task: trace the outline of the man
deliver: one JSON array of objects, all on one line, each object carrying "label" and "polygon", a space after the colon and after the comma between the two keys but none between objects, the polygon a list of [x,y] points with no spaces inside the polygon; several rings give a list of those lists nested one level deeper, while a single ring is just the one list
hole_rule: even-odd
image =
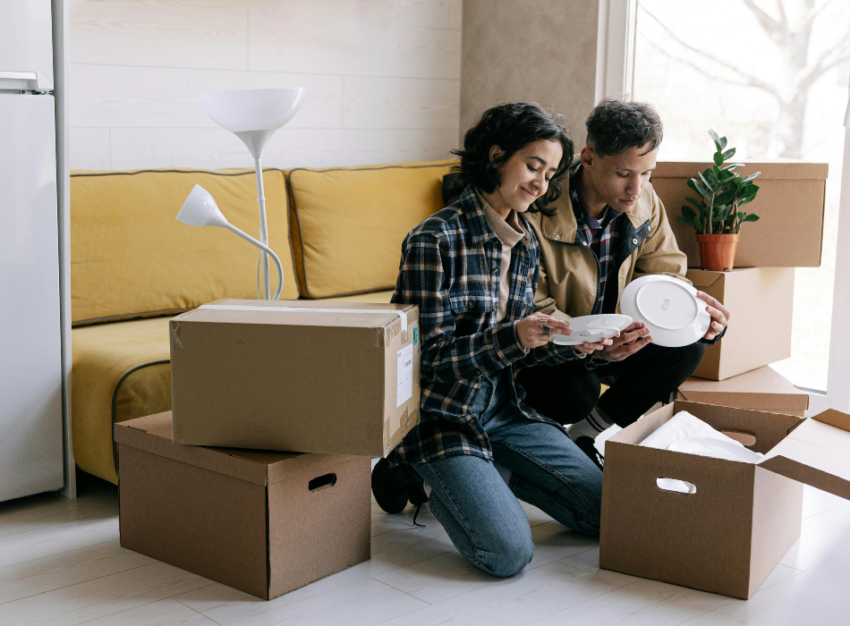
[{"label": "man", "polygon": [[[662,204],[649,182],[664,132],[657,112],[648,104],[606,100],[597,105],[587,120],[587,145],[582,149],[580,163],[571,171],[569,189],[547,211],[528,218],[542,247],[540,275],[535,301],[535,310],[560,318],[617,312],[623,289],[634,279],[647,274],[664,274],[684,280],[688,261],[677,245]],[[698,292],[713,320],[701,342],[680,348],[666,348],[653,344],[649,329],[641,322],[633,323],[601,351],[584,361],[573,361],[554,366],[537,366],[523,371],[519,378],[526,390],[528,404],[546,416],[568,426],[572,440],[601,467],[604,461],[594,447],[596,436],[613,424],[624,427],[634,422],[656,402],[665,400],[697,369],[706,347],[721,339],[731,313],[713,297]],[[600,398],[602,379],[612,385]]]}]

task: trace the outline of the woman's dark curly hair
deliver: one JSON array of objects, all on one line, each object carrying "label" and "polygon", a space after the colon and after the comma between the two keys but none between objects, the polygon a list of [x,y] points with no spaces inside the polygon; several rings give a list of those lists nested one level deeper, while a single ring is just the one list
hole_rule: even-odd
[{"label": "woman's dark curly hair", "polygon": [[604,99],[595,107],[586,121],[587,133],[587,143],[601,157],[620,154],[633,147],[639,148],[648,145],[647,152],[650,152],[660,145],[663,138],[663,126],[657,111],[648,103],[628,102],[612,99]]},{"label": "woman's dark curly hair", "polygon": [[[474,185],[486,193],[491,193],[500,185],[500,175],[497,167],[506,162],[519,150],[538,140],[555,140],[561,143],[563,154],[557,169],[550,180],[547,193],[532,204],[528,211],[540,211],[548,215],[554,211],[546,209],[546,205],[559,197],[562,192],[561,183],[567,174],[573,155],[573,143],[562,121],[564,116],[547,114],[539,105],[532,103],[508,103],[487,109],[479,120],[465,135],[463,149],[451,151],[460,157],[460,164],[452,169],[458,172],[465,185]],[[490,161],[490,150],[493,145],[499,146],[504,153],[496,160]]]}]

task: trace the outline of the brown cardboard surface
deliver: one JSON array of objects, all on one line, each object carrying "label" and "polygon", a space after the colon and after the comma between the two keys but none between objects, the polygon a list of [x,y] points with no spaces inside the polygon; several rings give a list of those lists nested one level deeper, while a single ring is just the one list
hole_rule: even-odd
[{"label": "brown cardboard surface", "polygon": [[[742,210],[760,215],[760,221],[743,225],[735,262],[735,267],[816,267],[820,265],[823,234],[825,183],[828,173],[828,164],[796,162],[750,162],[737,171],[743,176],[760,171],[761,175],[754,181],[761,187],[756,199]],[[652,185],[663,203],[680,248],[688,257],[688,266],[700,267],[699,248],[693,228],[679,224],[676,219],[688,197],[695,197],[696,192],[687,187],[687,180],[708,167],[710,163],[674,162],[658,162],[652,177]]]},{"label": "brown cardboard surface", "polygon": [[[603,484],[600,567],[741,598],[749,598],[798,536],[802,509],[802,490],[799,484],[754,465],[642,447],[637,445],[680,410],[687,410],[723,432],[751,432],[755,437],[754,451],[765,451],[778,444],[802,421],[795,416],[679,401],[652,412],[606,441],[606,463]],[[664,491],[655,484],[658,477],[685,480],[696,486],[696,494],[683,494]]]},{"label": "brown cardboard surface", "polygon": [[683,400],[725,406],[783,413],[803,417],[809,405],[809,395],[795,386],[776,371],[769,367],[762,367],[752,371],[720,381],[713,381],[697,378],[689,378],[680,386],[678,397]]},{"label": "brown cardboard surface", "polygon": [[[257,309],[255,301],[226,300],[214,304],[249,308],[245,310],[197,309],[172,320],[171,368],[175,442],[197,445],[384,457],[418,421],[420,351],[417,306],[350,303],[263,303],[259,306],[280,311]],[[403,348],[412,350],[412,396],[399,404],[397,400],[397,373]],[[385,312],[388,308],[406,313],[408,330],[404,331],[398,314]],[[309,310],[327,307],[341,312]],[[376,313],[362,313],[366,309],[374,309]]]},{"label": "brown cardboard surface", "polygon": [[791,338],[794,283],[794,270],[790,268],[749,268],[733,270],[729,272],[712,272],[700,270],[688,270],[687,277],[697,288],[716,298],[730,310],[731,318],[724,338],[716,345],[708,347],[701,363],[693,375],[699,378],[721,381],[748,372],[789,357],[791,353]]},{"label": "brown cardboard surface", "polygon": [[804,422],[768,453],[759,466],[774,472],[850,500],[850,422],[850,416],[831,410]]},{"label": "brown cardboard surface", "polygon": [[[365,457],[209,449],[171,443],[170,414],[166,413],[115,424],[120,464],[119,487],[121,545],[265,599],[269,599],[370,558],[370,461]],[[258,485],[250,472],[231,472],[235,461],[254,465],[268,477]],[[328,486],[311,490],[311,481],[328,477]],[[175,449],[170,453],[163,453],[166,446]],[[209,458],[219,456],[219,465]]]}]

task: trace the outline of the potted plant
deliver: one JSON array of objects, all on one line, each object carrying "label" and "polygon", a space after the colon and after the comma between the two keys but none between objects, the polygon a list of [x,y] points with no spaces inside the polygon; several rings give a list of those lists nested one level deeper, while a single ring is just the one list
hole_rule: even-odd
[{"label": "potted plant", "polygon": [[682,206],[682,215],[676,216],[679,223],[695,228],[700,246],[701,268],[709,270],[720,271],[731,270],[734,265],[735,254],[740,238],[740,228],[743,223],[758,221],[759,215],[740,211],[740,207],[752,201],[760,188],[752,182],[761,172],[755,173],[743,178],[735,171],[744,165],[739,163],[723,164],[734,156],[736,148],[726,149],[727,137],[719,137],[714,130],[708,130],[716,148],[713,158],[714,165],[697,174],[699,178],[690,178],[687,183],[689,188],[696,192],[697,197],[686,197],[691,206]]}]

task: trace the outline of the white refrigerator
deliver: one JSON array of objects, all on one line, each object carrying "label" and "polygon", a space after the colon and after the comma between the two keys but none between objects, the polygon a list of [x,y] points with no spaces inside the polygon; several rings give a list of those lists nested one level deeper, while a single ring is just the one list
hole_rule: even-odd
[{"label": "white refrigerator", "polygon": [[0,0],[0,501],[64,487],[63,462],[62,369],[60,309],[59,236],[54,99],[53,37],[50,0]]}]

